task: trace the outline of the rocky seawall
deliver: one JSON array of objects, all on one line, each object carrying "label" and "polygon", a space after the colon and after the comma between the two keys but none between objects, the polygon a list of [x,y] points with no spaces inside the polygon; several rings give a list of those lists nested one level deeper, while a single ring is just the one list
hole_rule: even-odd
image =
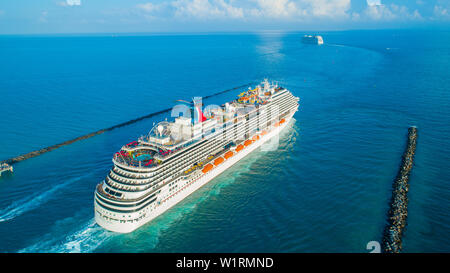
[{"label": "rocky seawall", "polygon": [[409,189],[409,177],[413,166],[413,162],[417,143],[417,127],[410,127],[408,130],[408,136],[406,149],[402,157],[402,163],[393,184],[393,189],[389,212],[388,213],[388,222],[384,231],[382,245],[383,252],[388,253],[399,253],[402,249],[402,235],[406,224],[408,200],[407,194]]}]

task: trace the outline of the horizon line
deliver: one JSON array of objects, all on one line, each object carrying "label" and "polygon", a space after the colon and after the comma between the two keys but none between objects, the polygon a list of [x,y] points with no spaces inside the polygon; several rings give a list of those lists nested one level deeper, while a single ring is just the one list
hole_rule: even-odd
[{"label": "horizon line", "polygon": [[245,34],[268,33],[298,33],[303,32],[307,34],[313,33],[339,32],[354,31],[367,31],[400,30],[421,30],[434,31],[432,30],[450,31],[450,28],[446,27],[437,28],[429,29],[431,28],[413,26],[414,27],[370,28],[359,28],[337,29],[328,29],[316,30],[312,29],[296,30],[291,29],[287,30],[280,29],[276,30],[275,29],[259,30],[232,30],[210,31],[134,31],[104,32],[53,32],[31,33],[0,33],[0,36],[76,36],[83,35],[89,36],[102,35],[131,35],[135,36],[156,35],[192,35],[225,34]]}]

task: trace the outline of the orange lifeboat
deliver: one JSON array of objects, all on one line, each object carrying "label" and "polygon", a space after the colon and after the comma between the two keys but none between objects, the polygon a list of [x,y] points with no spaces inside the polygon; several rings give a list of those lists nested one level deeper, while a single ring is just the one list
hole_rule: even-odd
[{"label": "orange lifeboat", "polygon": [[244,147],[243,146],[242,144],[239,144],[235,150],[237,152],[241,151]]},{"label": "orange lifeboat", "polygon": [[213,165],[209,164],[205,165],[205,166],[202,171],[204,174],[205,174],[210,171],[213,167]]},{"label": "orange lifeboat", "polygon": [[227,159],[233,156],[234,155],[232,151],[229,151],[225,153],[224,158]]},{"label": "orange lifeboat", "polygon": [[267,134],[267,131],[263,130],[261,133],[262,136]]},{"label": "orange lifeboat", "polygon": [[244,142],[244,146],[246,146],[246,147],[250,145],[251,143],[252,145],[252,140],[247,140]]},{"label": "orange lifeboat", "polygon": [[252,141],[256,141],[258,138],[257,134],[256,136],[255,134],[252,138]]},{"label": "orange lifeboat", "polygon": [[217,166],[224,162],[224,158],[222,157],[220,157],[216,159],[215,158],[214,165]]},{"label": "orange lifeboat", "polygon": [[284,117],[283,119],[280,120],[279,124],[283,124],[285,121]]}]

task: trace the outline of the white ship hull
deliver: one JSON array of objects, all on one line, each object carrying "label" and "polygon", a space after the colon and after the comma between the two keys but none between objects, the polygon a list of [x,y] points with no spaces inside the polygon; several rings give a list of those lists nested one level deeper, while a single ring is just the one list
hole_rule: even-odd
[{"label": "white ship hull", "polygon": [[160,204],[138,221],[131,221],[133,222],[126,221],[123,223],[111,222],[106,219],[97,211],[101,209],[95,201],[95,220],[99,225],[108,230],[120,233],[128,233],[133,231],[149,222],[163,213],[191,194],[239,161],[240,160],[258,148],[264,143],[280,133],[280,131],[284,129],[292,118],[295,111],[287,117],[285,122],[263,136],[257,141],[248,146],[210,171],[186,185],[169,197],[160,201]]}]

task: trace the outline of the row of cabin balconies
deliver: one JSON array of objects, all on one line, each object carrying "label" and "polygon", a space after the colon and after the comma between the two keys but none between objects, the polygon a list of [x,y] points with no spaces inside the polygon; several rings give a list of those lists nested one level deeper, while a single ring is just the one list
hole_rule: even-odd
[{"label": "row of cabin balconies", "polygon": [[183,166],[190,161],[191,161],[192,155],[204,149],[205,150],[206,150],[213,144],[209,143],[205,145],[207,146],[203,146],[195,148],[187,153],[183,155],[178,159],[173,162],[169,163],[168,164],[164,169],[164,170],[163,174],[167,173],[167,170],[173,171],[174,169],[173,170],[174,167],[181,168],[186,168],[189,166]]},{"label": "row of cabin balconies", "polygon": [[273,103],[278,104],[287,100],[291,100],[294,101],[296,100],[294,96],[291,94],[284,96],[280,98],[273,102]]},{"label": "row of cabin balconies", "polygon": [[126,171],[126,170],[120,168],[115,166],[114,168],[113,168],[115,172],[125,176],[137,179],[144,179],[152,177],[153,173],[146,173],[145,175],[143,174],[139,174],[135,172]]},{"label": "row of cabin balconies", "polygon": [[[194,160],[200,157],[204,156],[205,151],[207,151],[216,144],[214,139],[211,140],[213,141],[211,141],[204,146],[203,145],[195,148],[182,156],[180,159],[176,160],[168,165],[164,169],[163,175],[167,173],[169,174],[171,173],[175,173],[178,171],[180,171],[189,167],[189,164],[193,164],[195,162]],[[165,179],[169,176],[167,175],[161,179]],[[170,172],[166,171],[170,169]]]},{"label": "row of cabin balconies", "polygon": [[[97,185],[97,194],[108,201],[108,203],[113,203],[111,204],[104,205],[108,207],[114,206],[114,202],[118,208],[123,208],[123,204],[127,204],[128,208],[131,205],[139,206],[144,207],[149,200],[142,204],[137,203],[133,205],[133,202],[138,202],[144,200],[150,196],[155,196],[160,192],[154,191],[149,191],[143,194],[142,193],[136,194],[138,193],[132,194],[134,193],[127,193],[119,198],[110,195],[104,192],[103,187],[102,189],[102,184]],[[153,197],[149,198],[153,200]],[[104,202],[104,201],[100,199],[100,201]],[[98,199],[100,198],[95,197]]]},{"label": "row of cabin balconies", "polygon": [[110,171],[117,175],[119,175],[124,178],[131,179],[129,180],[134,181],[139,184],[139,182],[144,182],[153,177],[151,176],[144,176],[134,175],[131,173],[124,172],[117,168],[114,168]]},{"label": "row of cabin balconies", "polygon": [[276,104],[280,106],[281,108],[284,104],[285,105],[290,102],[294,102],[296,103],[297,101],[293,95],[291,94],[286,96],[285,96],[274,102],[274,104]]},{"label": "row of cabin balconies", "polygon": [[121,176],[118,175],[112,171],[110,171],[109,176],[112,179],[118,183],[119,183],[126,186],[144,186],[148,185],[154,181],[147,179],[141,179],[139,180]]},{"label": "row of cabin balconies", "polygon": [[287,102],[287,103],[282,105],[278,110],[277,113],[278,111],[277,116],[278,116],[287,111],[288,110],[295,108],[298,104],[295,102]]},{"label": "row of cabin balconies", "polygon": [[200,152],[195,154],[196,155],[191,155],[187,158],[185,158],[182,162],[174,171],[176,175],[181,172],[185,170],[196,162],[200,161],[207,156],[214,150],[224,145],[227,141],[225,140],[212,140],[210,145],[206,148],[205,149],[201,149]]},{"label": "row of cabin balconies", "polygon": [[175,161],[168,163],[169,165],[166,166],[165,169],[172,169],[178,165],[179,165],[179,162],[192,161],[192,156],[196,154],[198,154],[199,150],[201,152],[207,150],[212,146],[215,145],[214,141],[216,141],[216,138],[221,136],[218,133],[215,138],[212,138],[206,142],[206,145],[204,144],[200,146],[196,147],[189,151],[185,154],[183,154],[180,158],[175,160]]},{"label": "row of cabin balconies", "polygon": [[291,104],[281,107],[280,111],[280,115],[281,114],[291,109],[296,107],[296,105],[294,104]]},{"label": "row of cabin balconies", "polygon": [[280,113],[283,113],[298,106],[298,103],[293,101],[290,101],[288,102],[282,106],[281,105]]},{"label": "row of cabin balconies", "polygon": [[147,190],[151,188],[151,186],[144,187],[130,186],[123,186],[123,185],[118,183],[113,179],[111,177],[107,176],[105,180],[106,185],[110,186],[112,188],[117,191],[118,190],[119,190],[124,194],[136,192],[141,192]]},{"label": "row of cabin balconies", "polygon": [[[196,150],[196,152],[200,151],[200,153],[186,155],[182,161],[177,160],[176,162],[177,168],[173,169],[172,165],[164,168],[162,172],[158,174],[158,176],[150,178],[139,180],[127,178],[119,177],[113,173],[113,178],[122,183],[127,184],[139,185],[140,184],[148,184],[152,182],[157,180],[164,181],[169,178],[173,178],[177,176],[179,172],[183,171],[185,169],[191,165],[197,160],[201,159],[207,155],[207,151],[215,146],[218,146],[224,143],[214,143],[217,141],[213,140],[212,142],[208,143],[207,147],[204,146],[200,149]],[[134,190],[127,188],[131,191],[139,191],[146,190],[154,186],[155,184],[143,188],[142,187],[138,190]],[[142,183],[144,182],[141,180],[144,180],[148,183]]]}]

